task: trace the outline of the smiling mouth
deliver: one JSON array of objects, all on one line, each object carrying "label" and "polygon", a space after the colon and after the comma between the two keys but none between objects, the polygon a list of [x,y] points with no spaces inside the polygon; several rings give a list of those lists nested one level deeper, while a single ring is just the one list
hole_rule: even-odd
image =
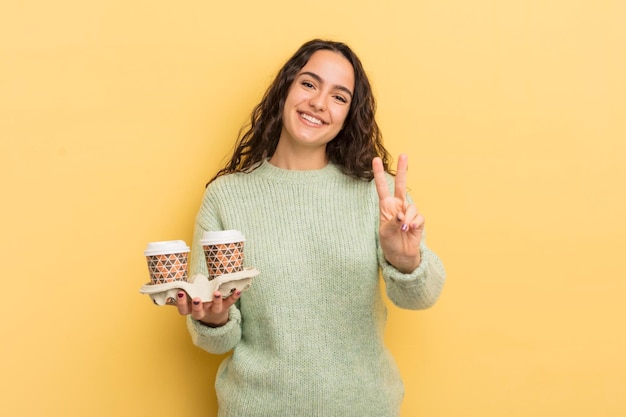
[{"label": "smiling mouth", "polygon": [[312,116],[304,113],[299,113],[301,118],[311,123],[318,125],[323,125],[324,123],[323,121]]}]

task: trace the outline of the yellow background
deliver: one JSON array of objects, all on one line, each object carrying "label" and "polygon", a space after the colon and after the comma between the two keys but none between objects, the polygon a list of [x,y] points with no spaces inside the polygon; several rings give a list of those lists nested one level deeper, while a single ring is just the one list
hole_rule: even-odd
[{"label": "yellow background", "polygon": [[433,309],[418,313],[391,308],[386,340],[400,365],[407,389],[402,416],[622,416],[626,414],[625,245],[626,6],[623,1],[543,0],[318,1],[314,2],[270,1],[26,0],[0,5],[0,173],[2,193],[0,252],[2,256],[0,414],[8,416],[215,416],[214,374],[221,357],[213,357],[192,346],[181,317],[168,307],[157,307],[137,291],[148,278],[143,251],[148,240],[191,239],[192,222],[206,182],[229,154],[237,132],[281,64],[307,39],[321,37],[347,41],[360,56],[371,77],[379,104],[379,121],[391,152],[410,154],[410,191],[426,216],[430,245],[443,259],[450,275],[441,300]]}]

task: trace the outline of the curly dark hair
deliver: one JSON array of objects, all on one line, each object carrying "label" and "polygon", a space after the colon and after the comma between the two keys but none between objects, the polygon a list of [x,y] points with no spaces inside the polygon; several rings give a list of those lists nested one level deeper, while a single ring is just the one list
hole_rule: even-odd
[{"label": "curly dark hair", "polygon": [[358,57],[345,43],[315,39],[303,44],[281,69],[259,103],[252,112],[249,124],[242,128],[231,159],[206,185],[222,175],[237,172],[251,172],[265,159],[272,156],[276,149],[282,128],[282,119],[284,104],[291,86],[300,71],[316,51],[328,50],[342,54],[352,65],[355,78],[355,88],[349,111],[341,131],[326,145],[326,153],[329,161],[337,165],[347,175],[357,179],[368,180],[374,179],[371,164],[372,159],[377,156],[381,158],[385,170],[389,171],[390,157],[382,142],[382,135],[375,119],[376,104],[368,78]]}]

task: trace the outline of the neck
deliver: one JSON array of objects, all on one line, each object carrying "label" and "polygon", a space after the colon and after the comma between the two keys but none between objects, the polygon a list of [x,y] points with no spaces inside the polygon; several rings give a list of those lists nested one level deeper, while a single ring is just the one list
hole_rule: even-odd
[{"label": "neck", "polygon": [[290,170],[315,170],[324,168],[328,163],[328,159],[326,155],[325,148],[320,148],[315,150],[307,149],[309,150],[294,151],[293,149],[288,152],[279,145],[276,150],[269,160],[271,164],[279,168]]}]

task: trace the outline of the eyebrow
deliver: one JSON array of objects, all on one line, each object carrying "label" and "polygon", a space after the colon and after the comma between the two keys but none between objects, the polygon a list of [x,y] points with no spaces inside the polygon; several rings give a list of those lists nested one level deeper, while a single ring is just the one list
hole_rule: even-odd
[{"label": "eyebrow", "polygon": [[[305,75],[307,75],[315,79],[318,83],[323,83],[324,81],[320,76],[315,73],[308,71],[304,71],[299,74],[300,76]],[[334,88],[343,91],[348,94],[351,98],[353,97],[353,93],[347,87],[340,85],[335,85]]]}]

